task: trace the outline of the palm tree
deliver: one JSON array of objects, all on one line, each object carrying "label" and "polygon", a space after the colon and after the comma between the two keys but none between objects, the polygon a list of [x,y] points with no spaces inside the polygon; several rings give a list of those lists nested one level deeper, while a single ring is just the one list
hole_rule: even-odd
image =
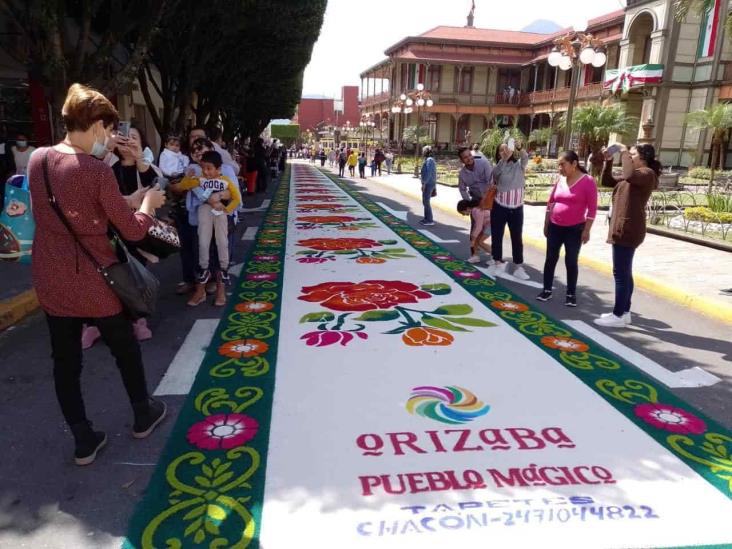
[{"label": "palm tree", "polygon": [[482,153],[489,159],[494,159],[499,146],[506,141],[506,134],[508,131],[508,136],[519,142],[526,142],[526,137],[515,125],[510,128],[502,128],[496,127],[485,130],[480,137],[480,148]]},{"label": "palm tree", "polygon": [[712,193],[715,172],[721,163],[722,159],[722,148],[724,139],[729,128],[732,128],[732,105],[720,103],[709,108],[696,111],[688,114],[686,118],[687,124],[693,128],[701,130],[708,129],[712,130],[712,150],[711,173],[708,189],[708,193]]},{"label": "palm tree", "polygon": [[548,145],[551,139],[553,132],[551,127],[547,127],[543,128],[538,128],[533,130],[530,134],[528,140],[528,144],[534,143],[541,147]]},{"label": "palm tree", "polygon": [[[608,143],[610,133],[627,134],[636,129],[638,121],[627,115],[624,108],[619,105],[605,105],[598,103],[590,103],[576,108],[573,115],[571,128],[567,128],[565,115],[559,121],[559,127],[565,131],[569,131],[580,134],[580,149],[579,153],[583,153],[587,162],[590,152],[595,159],[601,159],[600,148]],[[593,162],[592,167],[593,175],[599,175],[602,164]]]}]

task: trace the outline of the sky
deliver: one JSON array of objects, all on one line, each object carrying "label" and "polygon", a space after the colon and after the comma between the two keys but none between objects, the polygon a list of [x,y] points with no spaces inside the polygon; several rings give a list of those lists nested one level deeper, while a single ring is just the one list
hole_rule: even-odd
[{"label": "sky", "polygon": [[[303,95],[322,95],[339,98],[342,85],[360,85],[359,73],[385,59],[384,50],[407,36],[415,36],[439,25],[464,26],[472,0],[371,0],[365,4],[348,0],[329,0],[322,29],[304,76]],[[546,19],[566,27],[625,7],[625,0],[521,0],[517,1],[475,0],[475,27],[519,30],[538,19]]]}]

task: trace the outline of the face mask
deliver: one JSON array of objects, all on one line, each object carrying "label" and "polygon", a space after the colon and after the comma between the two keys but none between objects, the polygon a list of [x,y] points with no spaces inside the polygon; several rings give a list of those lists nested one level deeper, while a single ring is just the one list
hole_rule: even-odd
[{"label": "face mask", "polygon": [[16,143],[17,147],[22,148],[23,148],[27,147],[28,143],[27,141],[23,140],[17,140]]},{"label": "face mask", "polygon": [[106,134],[104,139],[101,143],[95,139],[93,146],[92,145],[91,155],[97,158],[102,159],[105,157],[108,151],[107,146],[107,139]]}]

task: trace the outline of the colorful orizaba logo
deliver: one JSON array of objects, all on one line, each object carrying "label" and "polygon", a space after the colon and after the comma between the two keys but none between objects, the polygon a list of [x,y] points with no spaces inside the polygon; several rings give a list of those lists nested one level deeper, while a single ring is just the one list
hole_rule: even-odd
[{"label": "colorful orizaba logo", "polygon": [[490,406],[485,404],[472,393],[466,389],[455,386],[440,387],[428,386],[413,387],[411,398],[407,401],[406,408],[409,413],[428,418],[448,424],[463,424],[489,413]]}]

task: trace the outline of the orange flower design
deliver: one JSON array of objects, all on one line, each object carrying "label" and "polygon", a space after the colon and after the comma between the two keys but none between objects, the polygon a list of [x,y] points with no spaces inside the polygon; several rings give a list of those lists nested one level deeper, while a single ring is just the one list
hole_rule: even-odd
[{"label": "orange flower design", "polygon": [[363,238],[313,238],[298,241],[296,245],[322,251],[363,249],[379,247],[383,245],[375,240]]},{"label": "orange flower design", "polygon": [[492,307],[502,310],[512,312],[516,312],[521,313],[530,309],[527,305],[511,301],[495,301],[491,303]]},{"label": "orange flower design", "polygon": [[267,302],[248,302],[244,303],[240,303],[235,306],[235,311],[242,313],[259,313],[268,311],[274,308],[274,304]]},{"label": "orange flower design", "polygon": [[583,342],[569,337],[551,336],[546,336],[541,339],[541,343],[545,346],[554,349],[567,352],[586,352],[589,348],[589,346]]},{"label": "orange flower design", "polygon": [[269,345],[261,340],[251,339],[241,339],[225,343],[219,347],[219,354],[231,358],[238,359],[256,356],[264,353],[269,349]]},{"label": "orange flower design", "polygon": [[410,346],[447,346],[453,344],[454,338],[450,333],[438,329],[427,327],[414,327],[406,331],[402,336],[404,343]]},{"label": "orange flower design", "polygon": [[361,257],[357,259],[356,258],[356,263],[363,264],[381,264],[386,262],[386,260],[381,258],[365,257]]}]

